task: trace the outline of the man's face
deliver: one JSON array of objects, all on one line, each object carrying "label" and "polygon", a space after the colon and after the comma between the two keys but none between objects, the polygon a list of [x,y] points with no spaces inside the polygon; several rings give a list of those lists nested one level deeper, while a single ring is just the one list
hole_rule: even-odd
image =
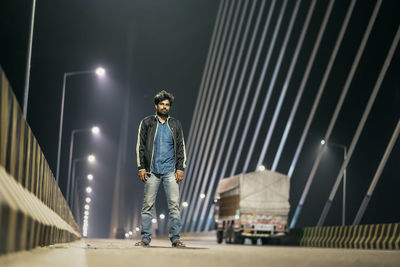
[{"label": "man's face", "polygon": [[160,101],[156,106],[155,104],[156,111],[157,109],[157,114],[161,116],[168,116],[169,111],[171,106],[170,107],[170,102],[167,98],[166,100]]}]

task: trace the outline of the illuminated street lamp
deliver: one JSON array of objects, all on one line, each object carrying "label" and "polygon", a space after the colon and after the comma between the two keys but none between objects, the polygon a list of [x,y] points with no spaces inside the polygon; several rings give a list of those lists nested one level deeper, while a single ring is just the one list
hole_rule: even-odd
[{"label": "illuminated street lamp", "polygon": [[95,126],[91,128],[91,132],[96,135],[98,135],[100,132],[100,128],[97,126]]},{"label": "illuminated street lamp", "polygon": [[261,165],[257,167],[257,171],[265,171],[265,169],[266,169],[264,165]]},{"label": "illuminated street lamp", "polygon": [[90,203],[91,202],[91,198],[90,197],[86,197],[85,201],[87,202],[85,203]]},{"label": "illuminated street lamp", "polygon": [[157,219],[153,218],[152,221],[153,224],[157,223]]},{"label": "illuminated street lamp", "polygon": [[139,226],[138,228],[137,226],[135,230],[137,231],[135,232],[137,232],[141,231],[140,230]]},{"label": "illuminated street lamp", "polygon": [[90,208],[91,207],[87,204],[84,206],[85,210],[89,210]]},{"label": "illuminated street lamp", "polygon": [[95,71],[96,75],[98,75],[100,77],[104,77],[104,76],[106,72],[104,68],[100,67],[98,67],[98,69],[97,67]]},{"label": "illuminated street lamp", "polygon": [[88,160],[90,163],[94,163],[96,160],[95,156],[91,154],[91,155],[88,156]]},{"label": "illuminated street lamp", "polygon": [[201,195],[200,193],[200,198],[203,199],[205,198],[205,194],[203,192]]},{"label": "illuminated street lamp", "polygon": [[87,178],[89,181],[93,180],[93,175],[92,174],[88,174],[87,177]]},{"label": "illuminated street lamp", "polygon": [[89,215],[89,211],[87,210],[83,213],[88,216]]},{"label": "illuminated street lamp", "polygon": [[161,220],[165,219],[165,215],[164,214],[161,214],[159,215],[160,219],[163,219]]},{"label": "illuminated street lamp", "polygon": [[58,145],[57,158],[56,180],[57,184],[59,183],[59,171],[60,167],[61,149],[62,134],[63,126],[64,103],[65,97],[66,81],[68,77],[78,75],[90,74],[94,73],[98,76],[101,77],[105,75],[105,70],[102,68],[97,68],[96,70],[78,71],[72,72],[68,72],[64,73],[63,83],[62,94],[61,109],[60,116],[59,137]]},{"label": "illuminated street lamp", "polygon": [[92,188],[91,187],[87,187],[86,190],[87,193],[91,193],[92,192]]},{"label": "illuminated street lamp", "polygon": [[184,202],[183,201],[182,206],[186,208],[187,206],[188,208],[188,202]]}]

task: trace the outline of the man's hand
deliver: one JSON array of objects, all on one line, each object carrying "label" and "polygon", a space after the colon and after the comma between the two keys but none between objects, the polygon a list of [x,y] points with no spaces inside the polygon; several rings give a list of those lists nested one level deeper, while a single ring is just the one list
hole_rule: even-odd
[{"label": "man's hand", "polygon": [[140,179],[142,182],[146,182],[147,180],[147,174],[145,169],[141,169],[138,174]]},{"label": "man's hand", "polygon": [[183,180],[184,176],[184,172],[180,170],[177,170],[175,174],[176,180],[177,183],[181,182]]}]

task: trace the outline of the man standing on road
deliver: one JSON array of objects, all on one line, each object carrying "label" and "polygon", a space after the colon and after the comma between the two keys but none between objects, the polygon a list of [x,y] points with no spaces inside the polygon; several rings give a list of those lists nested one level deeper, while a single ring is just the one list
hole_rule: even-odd
[{"label": "man standing on road", "polygon": [[140,124],[138,133],[136,150],[137,156],[137,162],[139,173],[139,177],[144,184],[144,197],[141,215],[142,219],[141,226],[141,232],[142,240],[134,244],[137,246],[147,246],[151,243],[152,223],[153,209],[159,186],[162,182],[166,195],[168,204],[169,216],[168,222],[169,236],[173,247],[185,247],[184,243],[180,239],[180,235],[181,223],[179,205],[179,183],[184,179],[184,170],[186,166],[186,156],[184,139],[181,124],[178,120],[169,116],[169,112],[174,99],[173,95],[163,90],[155,95],[154,99],[156,115],[149,116],[143,119]]}]

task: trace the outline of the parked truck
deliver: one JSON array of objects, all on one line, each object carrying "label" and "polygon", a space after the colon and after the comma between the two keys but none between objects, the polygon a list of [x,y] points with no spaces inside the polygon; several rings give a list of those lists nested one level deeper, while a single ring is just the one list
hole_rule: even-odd
[{"label": "parked truck", "polygon": [[285,235],[288,231],[288,215],[290,207],[289,200],[289,192],[290,184],[288,176],[268,170],[242,174],[223,179],[219,183],[216,194],[215,219],[215,225],[217,237],[217,242],[222,243],[224,239],[226,243],[232,243],[243,244],[246,238],[250,238],[253,244],[257,244],[258,239],[261,239],[262,243],[266,244],[274,237]]}]

